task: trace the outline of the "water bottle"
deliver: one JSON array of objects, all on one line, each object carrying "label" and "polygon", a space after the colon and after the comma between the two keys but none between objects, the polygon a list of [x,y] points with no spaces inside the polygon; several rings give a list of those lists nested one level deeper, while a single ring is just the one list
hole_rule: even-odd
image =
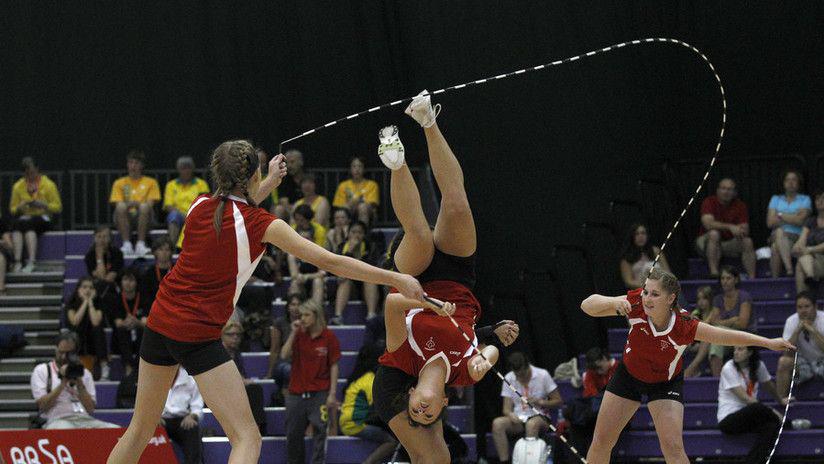
[{"label": "water bottle", "polygon": [[546,460],[546,464],[554,464],[553,455],[553,448],[551,444],[547,444],[546,451],[546,456],[547,456]]}]

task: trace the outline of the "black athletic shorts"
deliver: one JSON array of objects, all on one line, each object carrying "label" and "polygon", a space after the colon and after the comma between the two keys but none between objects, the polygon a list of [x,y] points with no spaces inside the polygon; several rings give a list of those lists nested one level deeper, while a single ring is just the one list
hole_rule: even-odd
[{"label": "black athletic shorts", "polygon": [[643,382],[633,377],[627,370],[623,363],[620,362],[613,376],[607,385],[606,390],[618,396],[635,401],[641,402],[643,394],[647,396],[647,402],[658,400],[667,399],[677,401],[683,404],[683,373],[680,373],[675,377],[669,381],[651,384]]},{"label": "black athletic shorts", "polygon": [[388,424],[390,420],[398,414],[407,410],[408,402],[404,402],[398,401],[398,398],[408,392],[409,388],[417,384],[417,378],[397,368],[379,365],[373,383],[373,402],[376,411],[382,421]]},{"label": "black athletic shorts", "polygon": [[220,339],[203,342],[182,342],[173,340],[146,327],[144,328],[140,351],[140,357],[147,362],[152,364],[166,366],[181,364],[190,375],[194,376],[208,371],[232,359],[224,347]]}]

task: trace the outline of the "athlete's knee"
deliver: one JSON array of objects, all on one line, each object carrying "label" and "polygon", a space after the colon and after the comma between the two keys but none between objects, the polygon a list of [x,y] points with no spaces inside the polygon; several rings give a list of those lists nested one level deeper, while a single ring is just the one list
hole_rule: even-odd
[{"label": "athlete's knee", "polygon": [[458,214],[471,214],[471,211],[468,199],[465,191],[461,188],[460,190],[449,193],[443,193],[441,204],[441,213]]},{"label": "athlete's knee", "polygon": [[249,447],[256,447],[260,449],[262,442],[262,438],[259,430],[254,423],[249,425],[243,426],[235,429],[233,434],[229,439],[233,444],[233,446],[238,445]]},{"label": "athlete's knee", "polygon": [[659,436],[659,439],[662,452],[665,457],[673,457],[685,454],[683,440],[680,434],[672,434],[668,436]]}]

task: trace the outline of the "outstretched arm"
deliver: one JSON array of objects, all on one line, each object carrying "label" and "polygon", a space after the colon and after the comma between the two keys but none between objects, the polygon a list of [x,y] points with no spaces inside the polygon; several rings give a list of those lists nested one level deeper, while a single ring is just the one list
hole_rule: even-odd
[{"label": "outstretched arm", "polygon": [[614,297],[609,297],[597,294],[593,294],[586,298],[581,304],[581,309],[590,316],[597,317],[606,317],[619,315],[624,316],[631,311],[631,306],[627,299],[626,295]]},{"label": "outstretched arm", "polygon": [[708,342],[712,344],[730,346],[760,346],[775,351],[782,351],[790,349],[795,350],[795,346],[782,338],[769,339],[743,331],[731,330],[719,327],[715,327],[699,321],[695,336],[696,340]]},{"label": "outstretched arm", "polygon": [[492,345],[485,346],[481,345],[479,349],[483,356],[477,354],[473,356],[467,364],[468,371],[471,378],[476,381],[480,381],[483,377],[492,367],[497,361],[499,356],[499,352],[498,348]]}]

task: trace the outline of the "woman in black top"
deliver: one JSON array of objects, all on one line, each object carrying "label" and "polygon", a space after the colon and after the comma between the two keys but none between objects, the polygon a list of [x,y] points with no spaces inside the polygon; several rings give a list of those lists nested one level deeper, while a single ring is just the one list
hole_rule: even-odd
[{"label": "woman in black top", "polygon": [[109,357],[104,330],[104,313],[91,277],[86,276],[80,279],[75,290],[65,306],[66,320],[69,328],[75,332],[78,337],[77,354],[82,355],[92,355],[100,363],[102,380],[107,380],[109,376],[109,367],[108,363]]}]

